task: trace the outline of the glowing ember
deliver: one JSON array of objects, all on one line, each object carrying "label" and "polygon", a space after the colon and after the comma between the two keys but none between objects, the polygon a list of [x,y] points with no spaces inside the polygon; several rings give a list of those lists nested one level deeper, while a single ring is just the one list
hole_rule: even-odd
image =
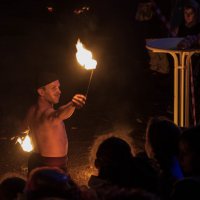
[{"label": "glowing ember", "polygon": [[33,144],[32,146],[31,140],[29,136],[30,135],[26,135],[25,137],[21,139],[22,138],[18,138],[17,141],[18,142],[19,142],[23,150],[27,152],[31,152],[33,149]]},{"label": "glowing ember", "polygon": [[84,69],[91,70],[92,70],[96,68],[97,62],[97,61],[92,58],[92,54],[91,51],[88,50],[84,48],[83,44],[81,43],[79,39],[78,40],[76,45],[77,51],[76,56],[77,60],[81,66],[82,65],[84,67],[86,68]]},{"label": "glowing ember", "polygon": [[54,13],[54,8],[50,6],[47,7],[48,12],[52,13],[53,11]]},{"label": "glowing ember", "polygon": [[89,11],[90,9],[90,7],[84,6],[85,7],[78,8],[74,10],[74,13],[77,15],[82,14]]}]

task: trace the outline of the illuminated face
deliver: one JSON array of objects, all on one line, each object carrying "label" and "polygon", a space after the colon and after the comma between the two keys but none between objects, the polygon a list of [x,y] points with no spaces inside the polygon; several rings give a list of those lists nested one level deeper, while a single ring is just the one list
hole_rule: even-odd
[{"label": "illuminated face", "polygon": [[60,82],[57,80],[43,87],[43,92],[44,90],[43,95],[44,99],[50,103],[55,104],[59,102],[60,97],[61,93],[60,88]]},{"label": "illuminated face", "polygon": [[196,21],[196,17],[195,12],[192,8],[184,8],[184,15],[185,23],[187,24],[191,24],[195,22]]}]

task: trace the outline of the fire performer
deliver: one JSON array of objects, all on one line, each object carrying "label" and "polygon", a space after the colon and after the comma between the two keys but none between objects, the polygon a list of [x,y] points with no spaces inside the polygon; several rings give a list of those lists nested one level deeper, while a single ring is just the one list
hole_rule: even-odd
[{"label": "fire performer", "polygon": [[66,167],[68,148],[68,140],[65,126],[63,120],[69,119],[74,112],[76,108],[80,108],[84,106],[86,99],[84,95],[80,94],[76,94],[69,103],[58,108],[57,110],[53,108],[54,104],[58,104],[61,93],[59,80],[56,74],[50,73],[44,73],[40,74],[38,78],[37,85],[37,90],[38,98],[36,104],[31,107],[28,112],[26,119],[26,123],[30,130],[30,134],[34,148],[34,152],[30,156],[28,162],[28,173],[33,169],[40,166],[55,166],[65,170],[66,172]]}]

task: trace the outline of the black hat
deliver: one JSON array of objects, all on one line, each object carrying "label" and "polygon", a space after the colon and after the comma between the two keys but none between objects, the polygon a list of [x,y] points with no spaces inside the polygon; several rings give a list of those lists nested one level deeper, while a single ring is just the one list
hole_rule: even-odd
[{"label": "black hat", "polygon": [[57,80],[59,80],[58,75],[54,73],[50,72],[42,72],[38,74],[36,85],[36,88],[39,88],[44,86],[48,84]]}]

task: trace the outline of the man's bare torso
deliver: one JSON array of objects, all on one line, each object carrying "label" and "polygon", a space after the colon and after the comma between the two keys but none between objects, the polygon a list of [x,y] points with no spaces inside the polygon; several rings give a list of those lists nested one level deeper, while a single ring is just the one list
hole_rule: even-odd
[{"label": "man's bare torso", "polygon": [[45,109],[37,105],[31,108],[29,114],[29,119],[30,135],[31,135],[35,151],[41,154],[41,156],[50,157],[62,157],[67,155],[68,147],[68,141],[64,123],[62,122],[64,121],[58,121],[51,120],[47,117],[47,113],[56,111],[52,108]]}]

